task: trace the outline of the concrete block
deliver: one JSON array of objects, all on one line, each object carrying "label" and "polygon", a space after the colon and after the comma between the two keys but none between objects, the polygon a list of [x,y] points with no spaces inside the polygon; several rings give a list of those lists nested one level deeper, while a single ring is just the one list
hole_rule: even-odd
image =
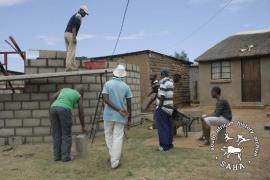
[{"label": "concrete block", "polygon": [[34,127],[34,134],[35,136],[44,135],[50,135],[51,131],[50,127]]},{"label": "concrete block", "polygon": [[7,141],[6,138],[0,138],[0,146],[2,146],[7,145]]},{"label": "concrete block", "polygon": [[10,136],[14,136],[15,135],[14,128],[3,128],[5,129],[0,129],[0,136],[5,137]]},{"label": "concrete block", "polygon": [[96,99],[98,97],[97,92],[85,92],[83,98],[86,99]]},{"label": "concrete block", "polygon": [[1,103],[0,101],[0,109],[1,111],[4,110],[4,103]]},{"label": "concrete block", "polygon": [[48,84],[44,85],[40,85],[40,92],[55,92],[56,90],[56,84]]},{"label": "concrete block", "polygon": [[40,109],[47,109],[47,111],[50,107],[50,102],[48,101],[40,101],[39,105],[40,104],[39,108],[40,106]]},{"label": "concrete block", "polygon": [[65,61],[66,57],[66,51],[57,51],[56,53],[57,59],[64,59]]},{"label": "concrete block", "polygon": [[13,111],[1,111],[0,115],[0,119],[13,118],[14,118],[14,116]]},{"label": "concrete block", "polygon": [[19,111],[14,111],[15,118],[31,118],[31,110],[21,110]]},{"label": "concrete block", "polygon": [[127,68],[125,68],[129,71],[132,71],[133,69],[133,65],[131,64],[127,64]]},{"label": "concrete block", "polygon": [[35,118],[48,117],[49,115],[49,111],[47,110],[33,110],[32,113],[32,117]]},{"label": "concrete block", "polygon": [[60,90],[64,88],[72,88],[72,85],[70,84],[61,84],[57,85],[57,90]]},{"label": "concrete block", "polygon": [[49,118],[42,118],[41,121],[41,126],[51,126],[51,120],[50,122]]},{"label": "concrete block", "polygon": [[51,67],[49,66],[56,67],[64,67],[64,64],[65,60],[58,60],[54,59],[54,60],[49,59],[48,62],[48,66]]},{"label": "concrete block", "polygon": [[96,107],[97,106],[98,100],[90,100],[90,107]]},{"label": "concrete block", "polygon": [[43,142],[48,143],[52,143],[53,141],[53,140],[52,136],[45,136],[43,140]]},{"label": "concrete block", "polygon": [[29,66],[34,67],[46,67],[47,65],[47,60],[45,59],[38,59],[36,60],[30,60],[29,62]]},{"label": "concrete block", "polygon": [[118,64],[119,63],[115,62],[109,61],[108,63],[108,67],[111,68],[116,68]]},{"label": "concrete block", "polygon": [[25,94],[13,94],[13,101],[29,101],[30,99],[30,94],[23,93]]},{"label": "concrete block", "polygon": [[87,115],[94,115],[95,111],[95,108],[84,108],[84,114]]},{"label": "concrete block", "polygon": [[39,50],[39,58],[49,58],[56,59],[57,57],[57,51],[51,50]]},{"label": "concrete block", "polygon": [[95,91],[99,92],[101,90],[101,86],[98,84],[92,84],[88,85],[90,86],[90,91]]},{"label": "concrete block", "polygon": [[48,83],[64,83],[64,77],[58,77],[56,78],[48,78]]},{"label": "concrete block", "polygon": [[23,122],[23,126],[26,127],[35,127],[40,125],[40,119],[24,119]]},{"label": "concrete block", "polygon": [[39,86],[37,85],[33,85],[27,84],[25,87],[25,92],[28,93],[33,93],[33,92],[37,93],[39,90]]},{"label": "concrete block", "polygon": [[42,143],[43,142],[43,138],[41,137],[26,137],[26,143]]},{"label": "concrete block", "polygon": [[95,83],[96,81],[96,80],[95,76],[82,76],[82,83]]},{"label": "concrete block", "polygon": [[19,102],[5,102],[5,110],[16,110],[21,109],[21,103]]},{"label": "concrete block", "polygon": [[56,68],[56,72],[65,72],[65,68]]},{"label": "concrete block", "polygon": [[65,82],[68,83],[80,83],[81,81],[81,76],[71,76],[69,77],[65,77]]},{"label": "concrete block", "polygon": [[0,96],[1,102],[10,101],[12,101],[12,94],[0,94]]},{"label": "concrete block", "polygon": [[5,126],[5,120],[0,120],[0,128],[4,128]]},{"label": "concrete block", "polygon": [[40,79],[31,79],[30,82],[32,84],[46,84],[47,82],[47,78],[42,78]]},{"label": "concrete block", "polygon": [[22,119],[9,119],[5,120],[5,127],[21,127],[22,125]]},{"label": "concrete block", "polygon": [[75,84],[73,88],[76,89],[77,87],[81,87],[85,90],[83,91],[88,91],[89,89],[89,85],[87,84]]},{"label": "concrete block", "polygon": [[25,138],[20,136],[15,136],[13,137],[9,137],[8,140],[8,144],[11,145],[21,145],[25,143]]},{"label": "concrete block", "polygon": [[30,109],[38,109],[39,107],[39,103],[37,102],[22,102],[22,108],[25,109],[29,110]]},{"label": "concrete block", "polygon": [[25,74],[37,74],[38,70],[38,68],[36,67],[26,67],[25,72]]},{"label": "concrete block", "polygon": [[51,73],[56,72],[56,68],[39,68],[38,71],[40,73]]},{"label": "concrete block", "polygon": [[31,95],[31,99],[32,101],[39,100],[49,100],[49,98],[48,94],[44,93],[32,93]]}]

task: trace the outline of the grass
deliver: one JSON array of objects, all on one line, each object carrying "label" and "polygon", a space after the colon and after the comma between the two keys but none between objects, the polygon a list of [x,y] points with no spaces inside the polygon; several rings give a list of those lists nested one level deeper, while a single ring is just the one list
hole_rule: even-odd
[{"label": "grass", "polygon": [[[114,179],[118,180],[125,179],[205,179],[206,177],[209,179],[237,179],[232,175],[226,176],[227,172],[223,172],[215,163],[210,152],[205,150],[199,150],[187,148],[175,148],[167,152],[159,152],[155,150],[158,146],[145,146],[144,141],[156,135],[156,132],[147,130],[147,123],[141,127],[136,127],[126,132],[129,138],[124,142],[122,162],[122,166],[116,170],[112,170],[107,160],[108,155],[103,135],[97,137],[94,144],[89,146],[89,157],[85,159],[76,159],[69,163],[55,162],[52,159],[52,144],[26,145],[15,147],[14,151],[7,152],[0,154],[0,179],[41,180],[46,179],[61,180],[59,179],[70,180],[78,180],[95,179],[99,180]],[[30,154],[34,152],[34,156],[26,156]]]}]

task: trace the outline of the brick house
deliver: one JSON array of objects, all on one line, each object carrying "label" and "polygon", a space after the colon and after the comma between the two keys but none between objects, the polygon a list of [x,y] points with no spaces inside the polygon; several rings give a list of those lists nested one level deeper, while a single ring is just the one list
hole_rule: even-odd
[{"label": "brick house", "polygon": [[189,77],[189,67],[192,63],[188,61],[183,60],[170,56],[153,51],[149,50],[145,50],[143,51],[139,51],[121,54],[116,55],[112,56],[104,56],[91,58],[91,60],[105,60],[112,61],[120,63],[125,63],[138,65],[140,69],[141,83],[140,81],[141,87],[141,103],[147,96],[147,95],[151,90],[150,82],[149,77],[151,73],[157,74],[160,80],[160,71],[162,67],[169,67],[171,72],[171,78],[175,74],[180,74],[182,77],[181,81],[175,85],[175,92],[174,99],[175,105],[180,106],[190,105],[190,100]]}]

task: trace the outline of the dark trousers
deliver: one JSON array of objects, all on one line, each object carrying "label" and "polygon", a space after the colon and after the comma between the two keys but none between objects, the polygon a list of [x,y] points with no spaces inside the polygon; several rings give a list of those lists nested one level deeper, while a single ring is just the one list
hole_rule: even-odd
[{"label": "dark trousers", "polygon": [[52,128],[53,143],[53,147],[54,159],[57,160],[70,160],[70,156],[72,141],[71,129],[72,127],[72,114],[70,110],[64,108],[58,107],[52,107],[50,110],[50,117]]},{"label": "dark trousers", "polygon": [[169,149],[173,148],[173,143],[172,145],[173,139],[173,129],[171,120],[171,116],[165,112],[160,108],[159,108],[155,110],[154,117],[158,131],[159,141],[159,145],[165,150],[169,150]]}]

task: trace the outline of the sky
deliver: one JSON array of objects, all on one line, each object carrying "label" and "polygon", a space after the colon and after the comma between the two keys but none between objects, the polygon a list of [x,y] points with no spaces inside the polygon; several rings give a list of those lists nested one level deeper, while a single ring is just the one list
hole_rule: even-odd
[{"label": "sky", "polygon": [[[192,61],[207,50],[225,38],[238,32],[245,31],[270,28],[270,0],[233,0],[231,4],[221,12],[221,10],[229,0],[130,0],[130,3],[121,37],[115,54],[149,49],[169,55],[184,50]],[[0,38],[0,51],[8,51],[12,49],[3,41],[11,35],[14,36],[21,48],[27,52],[27,58],[33,58],[37,54],[31,50],[43,49],[56,50],[65,50],[64,39],[64,31],[68,21],[72,15],[76,13],[82,4],[86,4],[89,8],[90,12],[89,16],[83,18],[82,25],[78,35],[77,56],[97,57],[98,56],[111,55],[118,35],[126,2],[126,0],[50,0],[0,0],[0,15],[1,19]],[[15,69],[21,66],[19,62],[14,60]],[[214,14],[218,14],[210,22],[208,21]],[[207,22],[202,28],[198,28]],[[197,32],[189,36],[193,31]]]}]

